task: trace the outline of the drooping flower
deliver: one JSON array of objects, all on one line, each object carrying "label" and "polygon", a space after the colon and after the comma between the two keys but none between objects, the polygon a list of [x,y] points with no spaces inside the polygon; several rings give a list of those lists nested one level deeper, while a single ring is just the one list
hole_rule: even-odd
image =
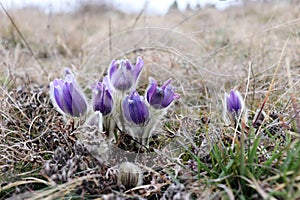
[{"label": "drooping flower", "polygon": [[104,116],[108,114],[112,111],[113,105],[113,100],[112,96],[111,91],[108,86],[108,82],[107,77],[104,77],[103,82],[98,82],[96,86],[93,89],[94,94],[93,97],[93,107],[94,111],[100,111],[103,115]]},{"label": "drooping flower", "polygon": [[75,117],[79,117],[83,115],[87,110],[87,102],[85,96],[82,91],[81,89],[76,83],[72,74],[67,74],[65,80],[60,79],[56,79],[52,82],[50,84],[50,94],[52,101],[53,105],[57,108],[57,110],[63,114],[66,114]]},{"label": "drooping flower", "polygon": [[174,93],[174,87],[170,85],[171,81],[171,79],[167,80],[161,87],[158,87],[158,85],[156,81],[152,78],[150,78],[150,84],[146,92],[146,97],[148,102],[152,107],[156,109],[160,109],[167,108],[175,99],[179,99],[180,97],[179,95]]},{"label": "drooping flower", "polygon": [[127,91],[133,88],[135,85],[142,69],[144,64],[144,63],[141,57],[138,57],[135,66],[132,66],[132,65],[129,60],[122,60],[124,59],[118,60],[113,60],[108,70],[108,75],[111,86],[115,89],[121,91]]},{"label": "drooping flower", "polygon": [[225,104],[228,112],[236,116],[240,115],[239,114],[242,110],[244,106],[244,103],[242,98],[239,92],[234,90],[231,90],[230,93],[225,96]]},{"label": "drooping flower", "polygon": [[148,121],[149,117],[149,112],[148,108],[144,102],[144,98],[143,97],[139,95],[137,91],[132,91],[130,95],[125,97],[125,98],[122,103],[123,110],[123,114],[126,119],[128,122],[132,122],[137,125],[143,125]]}]

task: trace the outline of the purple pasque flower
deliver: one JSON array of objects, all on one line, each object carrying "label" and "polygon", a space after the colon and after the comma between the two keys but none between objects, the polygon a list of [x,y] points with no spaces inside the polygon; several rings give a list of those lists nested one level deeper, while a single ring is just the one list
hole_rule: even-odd
[{"label": "purple pasque flower", "polygon": [[234,90],[231,90],[230,93],[225,96],[225,104],[227,108],[227,111],[230,113],[236,114],[236,115],[240,113],[240,112],[243,108],[244,102],[243,104],[243,100],[239,92]]},{"label": "purple pasque flower", "polygon": [[76,83],[72,74],[67,74],[65,80],[60,79],[56,79],[52,82],[50,84],[50,94],[52,101],[53,105],[57,108],[59,112],[75,117],[79,117],[84,114],[87,110],[87,102],[84,94],[81,89]]},{"label": "purple pasque flower", "polygon": [[113,105],[113,100],[112,96],[111,91],[108,85],[108,80],[107,75],[105,78],[104,76],[103,82],[98,82],[96,86],[93,87],[93,94],[94,92],[93,99],[93,107],[94,111],[100,111],[103,115],[104,116],[108,114],[112,111]]},{"label": "purple pasque flower", "polygon": [[110,83],[113,88],[117,90],[123,91],[127,91],[134,87],[136,83],[140,73],[144,65],[144,63],[141,57],[138,57],[135,66],[132,66],[132,65],[129,60],[122,60],[124,59],[118,60],[113,60],[108,70],[108,75]]},{"label": "purple pasque flower", "polygon": [[150,78],[150,84],[146,92],[146,97],[148,102],[152,107],[156,109],[160,109],[168,107],[175,99],[179,99],[180,98],[179,94],[175,94],[174,91],[175,91],[174,87],[170,85],[171,81],[171,79],[167,80],[161,87],[158,87],[158,85],[156,81],[152,78]]},{"label": "purple pasque flower", "polygon": [[125,98],[122,103],[123,110],[123,114],[127,121],[132,122],[137,125],[145,125],[149,118],[149,111],[144,101],[144,98],[138,94],[138,92],[134,90],[135,91],[132,91],[130,95],[125,97]]}]

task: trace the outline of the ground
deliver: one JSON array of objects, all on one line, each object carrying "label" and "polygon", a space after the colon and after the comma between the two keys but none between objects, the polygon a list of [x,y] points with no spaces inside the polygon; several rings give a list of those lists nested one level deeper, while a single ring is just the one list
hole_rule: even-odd
[{"label": "ground", "polygon": [[[75,199],[268,199],[300,199],[300,144],[299,140],[300,122],[299,116],[300,34],[300,7],[296,3],[278,2],[274,3],[248,3],[242,7],[234,7],[222,12],[210,8],[182,13],[172,9],[165,17],[138,15],[127,15],[103,8],[93,8],[86,6],[73,14],[44,14],[32,8],[5,12],[1,9],[0,34],[0,128],[0,195],[1,199],[56,199],[60,198]],[[65,67],[69,67],[75,73],[77,81],[90,100],[91,94],[90,86],[105,75],[112,59],[129,58],[133,63],[139,55],[143,58],[145,65],[138,83],[138,91],[142,94],[148,86],[148,77],[153,77],[161,84],[170,78],[180,97],[168,109],[156,128],[147,151],[139,149],[132,137],[115,129],[121,135],[117,144],[110,147],[115,157],[99,158],[101,146],[93,150],[87,141],[92,141],[107,137],[91,127],[82,126],[73,119],[66,120],[53,106],[49,96],[49,83],[56,78],[63,78]],[[232,89],[239,91],[245,102],[245,108],[239,117],[233,119],[224,104],[225,94]],[[136,173],[129,172],[130,181],[120,178],[123,168],[119,165],[127,159],[136,165]],[[139,185],[135,182],[137,173],[141,181]],[[144,151],[140,159],[139,151]],[[134,159],[130,160],[130,155],[134,155]]]}]

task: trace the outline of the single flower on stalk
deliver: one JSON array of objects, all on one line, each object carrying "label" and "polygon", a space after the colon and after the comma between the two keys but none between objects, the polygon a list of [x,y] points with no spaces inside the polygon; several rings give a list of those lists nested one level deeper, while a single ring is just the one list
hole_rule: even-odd
[{"label": "single flower on stalk", "polygon": [[138,57],[135,66],[132,65],[129,60],[125,59],[126,60],[120,59],[122,60],[113,60],[108,70],[108,73],[109,81],[111,85],[115,90],[124,91],[128,91],[135,87],[137,80],[144,65],[144,63],[141,57]]},{"label": "single flower on stalk", "polygon": [[102,113],[103,116],[107,115],[112,112],[113,106],[113,100],[110,88],[109,89],[107,77],[104,77],[103,82],[98,82],[96,86],[93,89],[93,94],[94,92],[93,99],[93,107],[94,111],[98,111]]},{"label": "single flower on stalk", "polygon": [[174,87],[170,85],[171,81],[171,79],[167,80],[161,87],[159,87],[156,81],[152,78],[150,78],[150,84],[146,92],[146,97],[148,102],[152,107],[156,109],[160,109],[167,108],[175,99],[179,99],[180,98],[179,94],[176,94],[175,91]]},{"label": "single flower on stalk", "polygon": [[135,123],[133,124],[143,126],[148,122],[149,118],[149,112],[148,108],[145,103],[143,97],[139,95],[137,91],[132,91],[130,95],[125,97],[125,98],[122,103],[123,110],[123,114],[125,118],[128,122]]},{"label": "single flower on stalk", "polygon": [[229,94],[225,94],[225,109],[228,114],[229,114],[230,118],[236,121],[240,115],[244,112],[245,108],[243,107],[245,107],[243,99],[241,95],[238,91],[232,90],[231,90]]},{"label": "single flower on stalk", "polygon": [[86,98],[80,87],[76,84],[73,74],[69,73],[67,73],[65,80],[60,79],[56,79],[52,82],[50,84],[50,96],[53,104],[57,109],[60,113],[74,117],[79,117],[85,114],[87,110],[88,107]]}]

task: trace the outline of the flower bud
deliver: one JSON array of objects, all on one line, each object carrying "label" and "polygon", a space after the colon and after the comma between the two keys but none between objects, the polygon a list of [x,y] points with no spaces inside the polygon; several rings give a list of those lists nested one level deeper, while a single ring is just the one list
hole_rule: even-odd
[{"label": "flower bud", "polygon": [[127,91],[133,88],[135,85],[142,69],[144,64],[143,60],[139,57],[137,59],[136,65],[133,67],[129,60],[113,60],[108,70],[108,75],[111,86],[115,89],[121,91]]},{"label": "flower bud", "polygon": [[132,122],[137,125],[143,125],[148,121],[149,117],[149,112],[148,108],[145,104],[144,102],[144,98],[139,95],[138,92],[134,91],[128,96],[126,97],[125,98],[122,103],[123,111],[124,116],[128,122]]},{"label": "flower bud", "polygon": [[50,94],[52,101],[53,105],[57,108],[57,110],[63,114],[66,114],[75,117],[79,117],[84,114],[87,110],[87,103],[86,98],[80,87],[75,83],[74,76],[71,74],[67,74],[65,80],[60,79],[56,79],[52,82],[50,84]]},{"label": "flower bud", "polygon": [[110,89],[109,89],[107,81],[107,77],[105,77],[102,83],[100,82],[98,82],[96,86],[93,89],[93,94],[94,92],[93,99],[93,107],[94,111],[100,111],[102,114],[104,116],[108,114],[112,111],[113,105],[113,100]]},{"label": "flower bud", "polygon": [[70,75],[68,74],[72,75],[73,73],[71,69],[67,67],[65,69],[65,75]]},{"label": "flower bud", "polygon": [[141,185],[142,181],[142,170],[136,165],[130,162],[123,162],[119,167],[119,174],[118,178],[120,183],[126,187],[126,189],[128,189]]},{"label": "flower bud", "polygon": [[180,97],[179,95],[174,93],[174,87],[173,87],[170,85],[171,79],[167,80],[163,86],[159,87],[158,86],[157,82],[152,78],[150,78],[150,84],[148,88],[146,93],[146,97],[148,102],[152,107],[156,109],[160,109],[168,107],[175,99],[179,99]]},{"label": "flower bud", "polygon": [[225,104],[228,112],[234,116],[238,116],[239,114],[242,110],[244,106],[244,103],[242,98],[239,92],[237,91],[231,90],[229,94],[225,96]]}]

